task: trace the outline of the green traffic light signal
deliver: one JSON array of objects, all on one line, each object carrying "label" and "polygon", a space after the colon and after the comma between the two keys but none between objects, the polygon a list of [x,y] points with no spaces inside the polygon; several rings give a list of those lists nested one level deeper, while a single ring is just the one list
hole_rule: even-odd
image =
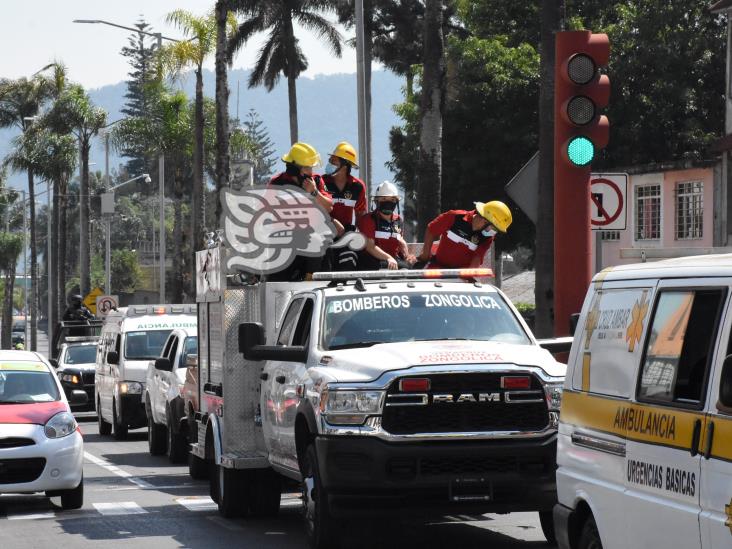
[{"label": "green traffic light signal", "polygon": [[595,148],[593,143],[587,137],[581,136],[576,136],[569,141],[567,148],[567,156],[572,163],[577,166],[586,166],[591,163],[595,155]]}]

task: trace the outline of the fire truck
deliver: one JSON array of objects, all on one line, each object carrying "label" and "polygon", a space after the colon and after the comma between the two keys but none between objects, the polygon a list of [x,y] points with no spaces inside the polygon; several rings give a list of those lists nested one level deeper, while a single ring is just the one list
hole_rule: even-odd
[{"label": "fire truck", "polygon": [[557,426],[565,368],[549,351],[556,339],[541,346],[503,292],[484,281],[490,269],[315,273],[311,282],[268,282],[226,269],[227,248],[220,244],[198,253],[199,407],[192,432],[191,462],[208,468],[212,496],[222,516],[272,516],[278,513],[283,486],[297,482],[302,493],[306,532],[313,547],[331,547],[337,542],[341,518],[391,511],[439,514],[538,511],[546,537],[553,538],[552,509],[556,501],[555,475]]}]

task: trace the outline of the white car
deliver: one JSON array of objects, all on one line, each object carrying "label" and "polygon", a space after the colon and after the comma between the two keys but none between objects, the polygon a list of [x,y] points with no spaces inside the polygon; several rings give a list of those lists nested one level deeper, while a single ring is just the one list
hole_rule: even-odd
[{"label": "white car", "polygon": [[[83,505],[83,440],[61,385],[50,364],[39,353],[22,351],[0,351],[0,493],[26,493],[45,492],[48,497],[60,496],[62,509],[77,509]],[[82,391],[73,391],[71,401],[75,404],[85,404],[88,396]]]}]

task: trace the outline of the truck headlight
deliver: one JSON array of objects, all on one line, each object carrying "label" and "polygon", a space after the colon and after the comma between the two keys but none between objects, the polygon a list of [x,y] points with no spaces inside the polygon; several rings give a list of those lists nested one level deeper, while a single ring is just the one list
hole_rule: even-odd
[{"label": "truck headlight", "polygon": [[74,374],[62,374],[61,376],[61,380],[72,384],[79,384],[80,381],[78,376]]},{"label": "truck headlight", "polygon": [[119,394],[141,394],[143,387],[141,383],[132,381],[124,381],[119,383]]},{"label": "truck headlight", "polygon": [[337,425],[362,425],[370,415],[377,415],[381,413],[384,391],[360,390],[326,390],[322,393],[321,404],[321,412],[325,415],[328,422]]},{"label": "truck headlight", "polygon": [[551,383],[544,386],[547,402],[548,407],[550,411],[559,411],[561,406],[563,387],[563,383]]},{"label": "truck headlight", "polygon": [[64,411],[53,416],[44,426],[44,431],[47,437],[53,439],[62,438],[72,434],[77,428],[77,423],[72,414]]}]

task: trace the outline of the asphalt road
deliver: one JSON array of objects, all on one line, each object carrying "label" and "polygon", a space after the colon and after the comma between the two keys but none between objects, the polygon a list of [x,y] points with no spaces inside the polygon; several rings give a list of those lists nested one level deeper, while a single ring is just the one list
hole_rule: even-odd
[{"label": "asphalt road", "polygon": [[[171,465],[166,458],[149,456],[145,430],[132,431],[128,441],[116,442],[110,437],[100,437],[94,418],[85,413],[82,425],[85,441],[85,504],[79,511],[63,511],[42,495],[0,495],[0,547],[4,549],[149,548],[300,548],[307,547],[301,522],[299,493],[284,494],[280,515],[274,519],[247,519],[227,520],[220,517],[208,494],[208,483],[190,479],[185,466]],[[518,513],[510,515],[447,517],[435,522],[393,519],[376,523],[349,523],[343,545],[349,549],[374,548],[461,548],[522,549],[550,547],[544,540],[536,513]]]}]

